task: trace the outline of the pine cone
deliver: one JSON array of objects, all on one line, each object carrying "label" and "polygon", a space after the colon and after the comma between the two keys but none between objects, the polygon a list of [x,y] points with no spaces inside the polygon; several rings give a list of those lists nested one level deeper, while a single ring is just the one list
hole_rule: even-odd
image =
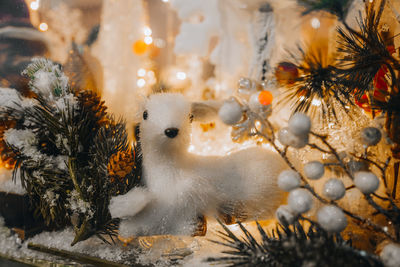
[{"label": "pine cone", "polygon": [[193,233],[192,232],[192,236],[205,236],[207,232],[207,221],[205,216],[201,215],[199,215],[197,219],[196,226],[196,227]]},{"label": "pine cone", "polygon": [[108,166],[108,171],[111,182],[119,181],[123,181],[123,180],[132,170],[134,168],[135,160],[130,150],[126,151],[119,151],[111,156]]},{"label": "pine cone", "polygon": [[100,127],[109,123],[109,119],[107,117],[107,107],[103,104],[105,103],[101,99],[95,92],[87,90],[83,90],[78,92],[77,93],[76,97],[77,96],[79,103],[81,103],[83,107],[84,108],[88,110],[97,120],[98,122],[98,126]]}]

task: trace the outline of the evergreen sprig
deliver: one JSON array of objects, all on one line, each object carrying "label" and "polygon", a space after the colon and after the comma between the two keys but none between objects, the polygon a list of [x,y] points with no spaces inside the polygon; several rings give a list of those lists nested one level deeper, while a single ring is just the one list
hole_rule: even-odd
[{"label": "evergreen sprig", "polygon": [[[141,173],[139,151],[137,145],[131,145],[128,140],[125,122],[108,115],[104,104],[95,93],[84,91],[75,91],[63,82],[62,94],[58,94],[56,90],[51,90],[52,95],[48,95],[48,89],[36,88],[38,93],[35,98],[27,105],[21,96],[21,102],[15,107],[1,108],[2,116],[16,121],[16,126],[8,132],[9,138],[5,139],[13,149],[17,158],[14,173],[14,179],[20,178],[29,196],[36,215],[43,217],[46,224],[52,228],[59,228],[72,224],[75,230],[75,237],[72,245],[95,235],[107,242],[103,236],[108,235],[111,239],[115,236],[119,221],[111,218],[108,208],[111,197],[129,191],[133,186],[137,186]],[[120,151],[132,156],[133,169],[118,181],[112,182],[108,171],[108,164],[112,156]],[[54,69],[60,72],[55,76],[65,80],[59,66],[52,63],[48,60],[37,59],[30,65],[25,73],[35,79],[43,79],[35,74],[41,71],[45,71],[47,75],[54,75]],[[58,87],[57,83],[51,83],[53,89]],[[45,87],[46,83],[36,83]]]},{"label": "evergreen sprig", "polygon": [[364,251],[357,250],[351,246],[351,242],[343,240],[340,235],[333,235],[328,233],[314,223],[307,229],[297,221],[292,225],[279,225],[270,233],[265,232],[263,228],[257,223],[258,231],[262,240],[258,241],[239,221],[238,224],[244,236],[241,238],[236,235],[228,228],[222,224],[224,231],[219,233],[223,241],[211,241],[229,249],[222,252],[224,256],[205,259],[207,262],[227,266],[246,266],[250,267],[263,266],[333,266],[384,266],[378,258]]},{"label": "evergreen sprig", "polygon": [[318,111],[322,116],[323,119],[337,119],[337,105],[344,109],[348,109],[352,104],[349,94],[342,85],[337,82],[337,69],[334,62],[328,62],[324,59],[321,51],[314,51],[307,53],[300,49],[302,57],[301,60],[298,60],[297,67],[300,71],[300,75],[290,87],[283,93],[285,97],[279,103],[290,103],[293,111],[293,113],[302,112],[312,114]]},{"label": "evergreen sprig", "polygon": [[342,27],[338,29],[339,37],[338,43],[339,45],[338,51],[341,56],[339,60],[340,71],[338,72],[339,76],[339,82],[348,88],[359,99],[366,93],[373,89],[372,83],[380,68],[384,67],[388,68],[393,81],[396,79],[391,63],[396,61],[392,56],[383,37],[379,31],[380,23],[385,1],[381,1],[377,11],[373,8],[368,8],[367,13],[364,19],[360,16],[358,21],[359,27],[359,31],[350,30]]}]

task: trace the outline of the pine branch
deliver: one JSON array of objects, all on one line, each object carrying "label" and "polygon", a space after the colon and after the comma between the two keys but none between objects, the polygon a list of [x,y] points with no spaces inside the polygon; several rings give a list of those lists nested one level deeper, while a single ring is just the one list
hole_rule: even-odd
[{"label": "pine branch", "polygon": [[321,51],[314,51],[307,54],[301,49],[302,59],[298,60],[297,67],[301,73],[300,77],[296,79],[296,82],[289,87],[283,94],[284,96],[278,104],[285,104],[290,103],[293,111],[293,113],[302,112],[313,115],[318,112],[321,113],[323,119],[332,119],[337,120],[337,107],[339,106],[343,111],[348,109],[354,104],[351,100],[351,96],[341,84],[337,83],[337,69],[334,65],[334,62],[328,63],[324,60]]},{"label": "pine branch", "polygon": [[303,266],[311,263],[317,266],[384,266],[377,257],[364,251],[360,251],[352,247],[349,242],[345,241],[338,235],[329,234],[313,222],[307,230],[298,221],[291,225],[279,225],[269,234],[264,231],[261,226],[257,223],[258,230],[261,240],[256,240],[244,226],[239,221],[238,224],[245,237],[240,238],[222,224],[224,231],[219,233],[223,242],[212,240],[212,242],[224,246],[228,249],[223,252],[224,256],[209,258],[205,261],[215,264],[227,266]]},{"label": "pine branch", "polygon": [[338,81],[349,89],[351,93],[355,94],[356,98],[360,99],[363,95],[372,90],[372,83],[379,70],[383,67],[388,68],[392,81],[396,81],[396,77],[392,66],[393,62],[397,62],[392,56],[384,40],[379,31],[380,22],[385,2],[381,1],[377,13],[373,7],[367,8],[366,17],[364,18],[360,17],[358,21],[359,28],[359,32],[351,30],[347,27],[338,29],[339,37],[339,45],[338,52],[342,55],[339,61],[340,72],[338,71],[339,77]]}]

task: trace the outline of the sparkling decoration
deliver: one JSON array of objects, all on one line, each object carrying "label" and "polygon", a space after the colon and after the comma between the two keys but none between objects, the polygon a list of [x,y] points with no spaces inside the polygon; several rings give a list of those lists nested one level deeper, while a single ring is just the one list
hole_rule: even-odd
[{"label": "sparkling decoration", "polygon": [[272,103],[273,97],[271,93],[272,92],[266,91],[261,91],[258,96],[259,103],[263,105],[270,105]]},{"label": "sparkling decoration", "polygon": [[293,190],[289,193],[288,202],[289,205],[291,209],[295,212],[300,213],[304,213],[310,210],[313,202],[311,194],[305,189],[298,188],[298,189]]},{"label": "sparkling decoration", "polygon": [[142,55],[146,52],[148,48],[148,44],[143,40],[139,40],[135,42],[134,41],[132,48],[133,52],[138,55]]},{"label": "sparkling decoration", "polygon": [[355,173],[354,182],[355,186],[363,193],[365,194],[369,194],[374,192],[378,189],[379,185],[379,180],[375,174],[371,172],[368,172],[363,171]]},{"label": "sparkling decoration", "polygon": [[347,219],[345,215],[341,209],[335,206],[331,205],[327,206],[325,206],[320,209],[317,214],[317,220],[321,227],[327,231],[330,232],[340,232],[344,230],[346,228],[347,224]]},{"label": "sparkling decoration", "polygon": [[365,127],[361,132],[361,137],[362,143],[368,146],[373,146],[378,144],[382,137],[382,133],[381,132],[378,128],[372,127]]},{"label": "sparkling decoration", "polygon": [[303,135],[299,136],[294,134],[290,131],[288,127],[284,127],[286,128],[282,128],[278,133],[278,138],[281,144],[286,146],[290,146],[296,148],[302,148],[308,144],[308,135]]},{"label": "sparkling decoration", "polygon": [[294,189],[299,187],[300,185],[300,175],[296,172],[292,170],[286,170],[282,172],[281,172],[278,178],[278,186],[283,190],[289,192]]},{"label": "sparkling decoration", "polygon": [[41,24],[40,22],[39,29],[40,31],[45,32],[49,29],[47,28],[49,28],[47,23],[43,22]]},{"label": "sparkling decoration", "polygon": [[238,84],[238,89],[239,93],[242,93],[247,94],[256,90],[257,90],[257,83],[254,81],[248,78],[243,77],[239,79]]},{"label": "sparkling decoration", "polygon": [[324,171],[324,166],[321,162],[317,161],[312,161],[305,164],[304,168],[304,172],[308,179],[315,180],[319,179],[324,175],[325,169]]},{"label": "sparkling decoration", "polygon": [[288,62],[280,62],[275,70],[275,76],[279,84],[284,85],[290,85],[294,83],[299,76],[298,68],[295,64]]},{"label": "sparkling decoration", "polygon": [[277,209],[275,214],[280,223],[284,225],[287,224],[292,224],[295,220],[297,216],[294,213],[291,209],[289,205],[282,205]]},{"label": "sparkling decoration", "polygon": [[311,122],[310,117],[303,113],[295,113],[290,119],[288,125],[289,129],[293,134],[298,135],[305,135],[309,134],[311,127]]},{"label": "sparkling decoration", "polygon": [[324,185],[323,193],[328,199],[333,200],[338,200],[342,198],[345,194],[346,190],[345,191],[345,187],[342,181],[336,178],[330,178]]},{"label": "sparkling decoration", "polygon": [[242,109],[240,105],[235,98],[229,98],[231,99],[226,100],[222,106],[219,110],[218,114],[220,118],[225,124],[229,125],[233,125],[237,123],[241,120],[242,116]]},{"label": "sparkling decoration", "polygon": [[400,244],[390,243],[383,248],[380,254],[380,256],[385,266],[386,267],[396,267],[400,266]]}]

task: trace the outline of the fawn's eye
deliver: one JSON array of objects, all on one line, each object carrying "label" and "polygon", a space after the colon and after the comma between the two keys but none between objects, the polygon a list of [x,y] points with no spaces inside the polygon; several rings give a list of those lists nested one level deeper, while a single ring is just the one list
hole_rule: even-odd
[{"label": "fawn's eye", "polygon": [[192,123],[194,118],[194,116],[195,115],[191,114],[189,116],[190,123]]},{"label": "fawn's eye", "polygon": [[148,116],[148,113],[146,109],[143,113],[143,119],[146,120],[147,120]]}]

